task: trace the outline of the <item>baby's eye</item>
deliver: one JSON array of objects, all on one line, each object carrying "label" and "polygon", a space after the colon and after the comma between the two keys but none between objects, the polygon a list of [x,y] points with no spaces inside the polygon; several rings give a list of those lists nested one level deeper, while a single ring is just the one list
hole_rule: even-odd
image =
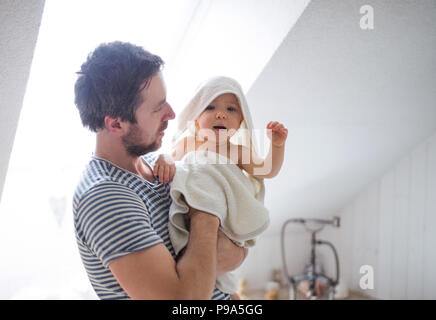
[{"label": "baby's eye", "polygon": [[228,107],[227,110],[232,112],[238,110],[234,107]]},{"label": "baby's eye", "polygon": [[205,110],[213,110],[216,108],[213,106],[208,106],[208,108],[207,106]]}]

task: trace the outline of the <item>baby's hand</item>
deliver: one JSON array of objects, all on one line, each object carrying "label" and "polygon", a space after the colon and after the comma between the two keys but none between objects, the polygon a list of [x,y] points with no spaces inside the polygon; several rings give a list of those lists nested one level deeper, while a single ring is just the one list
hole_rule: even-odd
[{"label": "baby's hand", "polygon": [[158,180],[162,183],[166,183],[172,181],[175,173],[175,165],[174,161],[171,156],[163,154],[161,154],[156,161],[154,166],[153,173],[156,176],[158,176]]},{"label": "baby's hand", "polygon": [[273,130],[268,135],[268,136],[271,140],[272,145],[279,147],[283,146],[285,142],[287,137],[288,131],[281,123],[274,121],[268,122],[267,129]]}]

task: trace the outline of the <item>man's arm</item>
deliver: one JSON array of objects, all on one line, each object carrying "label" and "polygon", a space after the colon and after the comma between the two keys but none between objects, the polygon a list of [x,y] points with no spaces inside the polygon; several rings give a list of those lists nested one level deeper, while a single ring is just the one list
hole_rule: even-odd
[{"label": "man's arm", "polygon": [[234,243],[221,231],[218,232],[217,251],[217,277],[225,273],[236,269],[242,264],[246,257],[248,253],[248,249],[239,246]]},{"label": "man's arm", "polygon": [[195,210],[193,210],[190,221],[191,221],[189,241],[185,254],[176,263],[164,244],[159,244],[143,250],[129,254],[115,260],[109,264],[109,268],[121,286],[132,299],[210,299],[215,285],[217,256],[217,238],[219,219],[212,215]]}]

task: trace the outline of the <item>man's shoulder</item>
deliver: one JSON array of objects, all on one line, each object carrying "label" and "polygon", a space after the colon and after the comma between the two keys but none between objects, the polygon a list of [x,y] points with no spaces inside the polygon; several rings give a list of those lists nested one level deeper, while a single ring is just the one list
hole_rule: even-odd
[{"label": "man's shoulder", "polygon": [[[73,200],[73,206],[76,208],[83,199],[94,193],[100,193],[104,191],[109,191],[112,193],[120,192],[121,193],[129,193],[134,194],[143,193],[144,188],[148,190],[146,184],[138,183],[140,179],[139,177],[128,171],[119,167],[111,162],[101,158],[92,157],[86,166],[76,187]],[[143,156],[142,159],[152,167],[158,156],[158,153],[150,153]]]},{"label": "man's shoulder", "polygon": [[96,158],[92,158],[83,171],[74,193],[73,205],[76,209],[81,200],[89,195],[89,194],[101,191],[102,189],[111,190],[124,190],[128,187],[123,183],[128,175],[128,173],[120,168],[103,159]]},{"label": "man's shoulder", "polygon": [[91,188],[95,185],[104,182],[109,181],[113,181],[114,175],[116,170],[113,169],[114,165],[112,165],[108,162],[103,159],[97,158],[91,158],[83,171],[79,182],[78,187],[82,187],[84,190]]}]

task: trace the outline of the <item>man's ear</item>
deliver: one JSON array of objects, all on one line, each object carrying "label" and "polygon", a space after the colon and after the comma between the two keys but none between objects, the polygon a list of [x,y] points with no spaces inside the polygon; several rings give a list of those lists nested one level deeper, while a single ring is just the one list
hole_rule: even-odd
[{"label": "man's ear", "polygon": [[105,128],[111,133],[117,136],[123,136],[125,133],[127,129],[124,121],[122,121],[119,117],[115,118],[113,118],[107,115],[104,119]]}]

